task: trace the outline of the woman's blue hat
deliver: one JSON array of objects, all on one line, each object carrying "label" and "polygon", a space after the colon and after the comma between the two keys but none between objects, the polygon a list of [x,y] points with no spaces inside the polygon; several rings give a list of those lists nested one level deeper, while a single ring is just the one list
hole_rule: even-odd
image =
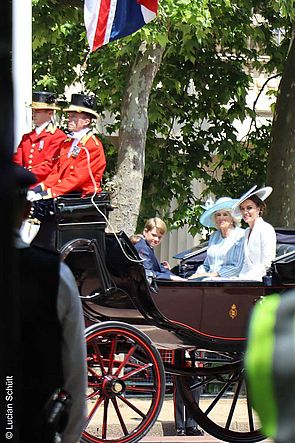
[{"label": "woman's blue hat", "polygon": [[238,201],[238,199],[232,199],[229,197],[221,197],[214,203],[209,203],[209,207],[208,204],[205,211],[201,216],[199,221],[202,225],[208,227],[215,227],[214,213],[221,210],[227,210],[231,211],[233,207]]}]

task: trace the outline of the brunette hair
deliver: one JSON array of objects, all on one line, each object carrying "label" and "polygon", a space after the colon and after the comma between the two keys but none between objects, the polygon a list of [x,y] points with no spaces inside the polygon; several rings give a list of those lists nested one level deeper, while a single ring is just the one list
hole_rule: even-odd
[{"label": "brunette hair", "polygon": [[262,216],[266,209],[266,203],[260,199],[257,195],[253,195],[248,198],[248,199],[254,202],[260,210],[259,213],[260,216]]}]

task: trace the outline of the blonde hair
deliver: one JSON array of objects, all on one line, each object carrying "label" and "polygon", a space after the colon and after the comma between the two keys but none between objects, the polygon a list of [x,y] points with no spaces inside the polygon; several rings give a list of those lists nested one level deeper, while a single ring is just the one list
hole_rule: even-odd
[{"label": "blonde hair", "polygon": [[147,220],[144,227],[144,230],[149,231],[150,231],[154,228],[156,228],[159,232],[161,235],[165,235],[167,231],[167,227],[164,221],[161,219],[157,217],[155,217]]},{"label": "blonde hair", "polygon": [[142,234],[134,234],[129,237],[129,238],[131,242],[131,243],[135,245],[136,244],[142,239],[144,238]]}]

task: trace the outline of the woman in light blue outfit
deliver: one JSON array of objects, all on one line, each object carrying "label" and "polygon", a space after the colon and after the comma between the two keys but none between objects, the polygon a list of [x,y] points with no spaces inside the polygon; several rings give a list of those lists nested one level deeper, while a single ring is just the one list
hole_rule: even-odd
[{"label": "woman in light blue outfit", "polygon": [[200,218],[200,222],[205,226],[210,228],[215,227],[217,230],[210,236],[206,258],[203,265],[199,266],[194,274],[189,279],[211,277],[229,278],[238,276],[242,267],[244,259],[244,255],[243,242],[245,230],[239,227],[239,220],[232,216],[231,210],[238,200],[226,197],[222,197],[216,201],[216,203],[207,208]]}]

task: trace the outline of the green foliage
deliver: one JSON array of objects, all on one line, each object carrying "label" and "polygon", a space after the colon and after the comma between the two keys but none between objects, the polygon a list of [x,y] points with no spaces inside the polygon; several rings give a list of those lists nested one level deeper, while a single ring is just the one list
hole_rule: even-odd
[{"label": "green foliage", "polygon": [[288,18],[292,20],[294,20],[295,16],[295,1],[293,0],[272,0],[271,2],[276,13],[280,14],[283,18]]},{"label": "green foliage", "polygon": [[[146,145],[146,165],[139,228],[143,220],[156,212],[167,220],[172,228],[188,223],[193,235],[197,232],[201,200],[197,200],[193,194],[191,184],[193,179],[204,180],[209,191],[219,196],[226,195],[238,196],[253,184],[263,184],[270,138],[269,127],[256,127],[243,142],[238,139],[236,124],[249,116],[255,122],[256,112],[247,105],[246,97],[252,81],[251,70],[281,72],[285,60],[291,33],[291,21],[294,17],[294,0],[170,0],[160,1],[160,11],[157,18],[132,36],[110,43],[90,55],[87,66],[83,65],[88,50],[81,8],[71,6],[65,7],[67,1],[49,0],[33,0],[34,61],[33,72],[35,86],[44,87],[62,94],[65,86],[69,86],[83,75],[85,91],[93,91],[98,99],[98,111],[103,115],[107,112],[113,117],[105,132],[110,135],[119,129],[122,97],[140,44],[144,38],[149,44],[160,43],[166,50],[150,97],[149,108],[149,126]],[[105,140],[108,163],[106,178],[110,179],[115,169],[116,149]],[[171,215],[169,202],[174,199],[178,208]],[[280,28],[282,37],[279,42],[275,37]],[[182,129],[174,134],[175,125]],[[253,13],[257,18],[253,24]],[[76,66],[83,66],[82,71]]]},{"label": "green foliage", "polygon": [[[255,120],[256,111],[246,106],[246,95],[253,79],[244,69],[251,63],[258,67],[262,46],[255,49],[248,48],[247,37],[252,34],[251,11],[242,5],[235,10],[233,15],[230,10],[221,20],[217,10],[212,10],[212,27],[214,34],[206,37],[206,49],[193,38],[188,50],[194,54],[194,59],[187,57],[187,52],[182,52],[182,42],[175,33],[175,38],[165,55],[165,60],[157,77],[158,87],[152,92],[150,100],[150,125],[147,144],[145,177],[140,221],[155,212],[155,208],[161,208],[161,215],[171,222],[171,227],[188,223],[193,236],[200,228],[197,222],[201,209],[199,205],[201,201],[195,199],[191,187],[192,179],[202,179],[208,187],[208,191],[218,196],[227,195],[238,196],[245,191],[245,183],[262,184],[265,176],[266,163],[269,144],[269,127],[256,128],[243,143],[238,140],[234,123],[238,120],[242,121],[248,116]],[[276,48],[272,33],[260,31],[260,42],[271,57]],[[176,121],[181,127],[181,135],[172,137],[172,127]],[[178,207],[171,215],[170,211],[170,202],[173,197],[177,201]],[[163,138],[160,142],[156,137],[160,130]],[[226,23],[227,33],[220,27]],[[285,58],[285,51],[281,51],[281,58]],[[259,35],[255,30],[255,39]],[[223,43],[216,39],[218,35]]]}]

